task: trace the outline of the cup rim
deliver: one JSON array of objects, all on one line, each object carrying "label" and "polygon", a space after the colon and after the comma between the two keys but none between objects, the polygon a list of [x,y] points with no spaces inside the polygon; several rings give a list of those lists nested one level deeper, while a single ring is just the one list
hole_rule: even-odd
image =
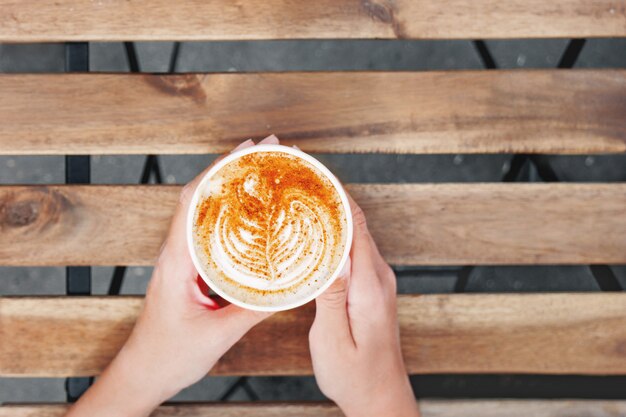
[{"label": "cup rim", "polygon": [[[262,144],[248,147],[231,153],[213,165],[203,177],[194,191],[187,214],[186,230],[188,248],[194,265],[199,274],[207,285],[221,297],[233,304],[251,310],[270,312],[283,311],[299,307],[311,301],[319,296],[336,280],[343,269],[348,259],[352,244],[353,236],[353,222],[350,205],[345,190],[337,178],[328,168],[315,158],[295,148],[276,144]],[[300,158],[311,164],[330,181],[338,193],[343,206],[346,219],[346,244],[340,260],[330,277],[319,289],[306,297],[280,306],[260,306],[247,303],[230,296],[223,291],[211,280],[196,253],[194,241],[193,225],[198,202],[202,191],[206,188],[207,182],[222,168],[229,163],[246,155],[262,152],[283,152]]]}]

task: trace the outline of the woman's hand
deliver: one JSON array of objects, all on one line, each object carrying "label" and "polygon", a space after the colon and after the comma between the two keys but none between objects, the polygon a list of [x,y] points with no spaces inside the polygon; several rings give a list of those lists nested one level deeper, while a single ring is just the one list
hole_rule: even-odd
[{"label": "woman's hand", "polygon": [[[157,261],[146,295],[144,305],[137,322],[129,338],[116,357],[97,381],[69,412],[67,416],[145,416],[161,403],[206,375],[220,357],[252,327],[270,314],[248,310],[232,305],[221,308],[199,288],[198,275],[188,251],[186,236],[186,218],[192,194],[206,171],[183,188],[168,235]],[[253,141],[246,141],[235,149],[240,149],[254,145]],[[279,143],[274,136],[265,139],[262,143]]]},{"label": "woman's hand", "polygon": [[403,361],[400,345],[396,306],[396,279],[392,270],[381,256],[368,230],[364,213],[350,198],[354,223],[354,234],[351,252],[351,265],[347,265],[342,276],[323,294],[317,300],[316,317],[310,332],[310,347],[316,380],[323,393],[334,401],[348,417],[386,416],[411,417],[420,415]]}]

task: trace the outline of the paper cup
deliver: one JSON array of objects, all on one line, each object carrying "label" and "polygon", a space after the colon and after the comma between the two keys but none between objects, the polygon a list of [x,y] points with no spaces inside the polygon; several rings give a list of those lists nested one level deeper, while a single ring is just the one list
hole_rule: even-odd
[{"label": "paper cup", "polygon": [[[311,156],[297,149],[281,145],[256,145],[231,153],[213,166],[205,175],[194,192],[187,216],[187,237],[188,247],[194,264],[201,277],[214,292],[229,302],[244,308],[260,311],[282,311],[298,307],[307,303],[323,293],[337,278],[344,267],[348,259],[353,237],[353,225],[351,211],[348,199],[344,190],[338,179],[320,162]],[[346,217],[346,242],[344,251],[336,268],[330,275],[325,283],[315,292],[299,299],[295,297],[291,299],[286,299],[284,305],[262,306],[246,303],[227,294],[214,282],[197,255],[194,240],[194,223],[196,211],[200,199],[205,193],[212,177],[223,167],[233,161],[243,156],[260,152],[281,152],[295,156],[309,163],[331,182],[340,197]]]}]

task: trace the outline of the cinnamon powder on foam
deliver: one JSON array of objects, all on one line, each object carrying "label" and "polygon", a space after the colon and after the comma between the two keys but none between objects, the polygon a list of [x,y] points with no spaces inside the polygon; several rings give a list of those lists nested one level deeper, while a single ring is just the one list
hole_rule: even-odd
[{"label": "cinnamon powder on foam", "polygon": [[[267,220],[268,207],[274,212],[278,212],[282,209],[287,209],[287,203],[282,197],[293,189],[311,198],[327,213],[331,223],[330,230],[334,235],[334,242],[340,242],[342,233],[342,220],[344,213],[339,196],[331,182],[306,162],[290,155],[277,152],[269,153],[262,152],[246,155],[234,161],[221,169],[223,170],[233,164],[237,164],[238,175],[224,175],[225,180],[219,193],[204,198],[197,206],[196,223],[199,245],[207,251],[210,235],[223,204],[228,204],[230,218],[232,222],[232,229],[236,230],[243,225],[243,217],[262,223]],[[258,199],[242,195],[243,182],[250,173],[255,173],[262,182],[258,189],[270,191]],[[293,291],[296,289],[291,287],[276,291],[266,291],[245,287],[246,290],[262,295],[268,292]],[[241,284],[224,277],[233,284],[242,288]],[[295,285],[302,285],[305,281]],[[334,247],[328,250],[335,251]],[[207,253],[209,260],[211,254]]]}]

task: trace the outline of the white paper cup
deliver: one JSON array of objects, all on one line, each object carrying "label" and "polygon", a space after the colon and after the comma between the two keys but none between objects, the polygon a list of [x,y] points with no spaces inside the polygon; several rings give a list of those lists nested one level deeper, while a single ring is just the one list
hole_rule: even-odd
[{"label": "white paper cup", "polygon": [[[353,238],[353,224],[350,206],[345,191],[338,180],[321,162],[309,155],[297,149],[281,145],[256,145],[231,153],[213,166],[206,174],[194,192],[187,216],[187,237],[188,247],[194,264],[201,277],[214,292],[229,302],[244,308],[260,311],[282,311],[298,307],[311,301],[321,294],[335,281],[347,262]],[[344,251],[337,266],[325,283],[315,292],[299,299],[295,298],[285,300],[284,305],[262,306],[246,303],[227,294],[214,282],[197,255],[194,239],[194,223],[196,211],[200,198],[204,195],[212,178],[222,167],[243,156],[259,152],[281,152],[295,156],[311,164],[332,183],[339,195],[344,209],[346,230],[346,242]]]}]

